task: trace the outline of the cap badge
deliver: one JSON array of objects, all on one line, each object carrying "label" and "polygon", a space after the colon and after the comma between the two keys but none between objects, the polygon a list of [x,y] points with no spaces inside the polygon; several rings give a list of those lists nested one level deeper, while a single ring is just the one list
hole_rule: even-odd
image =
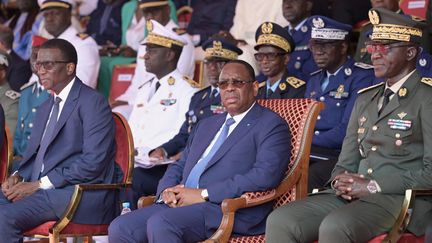
[{"label": "cap badge", "polygon": [[215,50],[216,51],[222,51],[222,43],[219,41],[215,41],[217,40],[213,41],[213,47]]},{"label": "cap badge", "polygon": [[323,20],[321,19],[323,18],[315,18],[311,21],[313,22],[313,26],[316,28],[324,28],[325,25]]},{"label": "cap badge", "polygon": [[379,24],[380,20],[378,13],[374,10],[370,10],[368,14],[369,16],[370,22],[374,25],[375,25]]},{"label": "cap badge", "polygon": [[401,98],[406,96],[408,91],[407,90],[405,87],[403,87],[399,89],[398,94],[400,98],[401,96]]},{"label": "cap badge", "polygon": [[151,32],[153,31],[153,23],[149,20],[148,22],[147,20],[146,27],[149,32]]},{"label": "cap badge", "polygon": [[271,23],[263,23],[261,27],[261,29],[263,33],[264,34],[268,34],[272,33],[273,29],[273,24]]},{"label": "cap badge", "polygon": [[347,68],[349,67],[345,68],[345,70],[344,71],[347,76],[349,76],[353,73],[352,72],[351,68]]},{"label": "cap badge", "polygon": [[398,114],[397,114],[400,119],[402,119],[408,114],[406,112],[402,112]]},{"label": "cap badge", "polygon": [[174,85],[175,81],[176,80],[172,77],[169,77],[167,82],[168,82],[169,85]]},{"label": "cap badge", "polygon": [[284,91],[286,88],[286,84],[285,83],[281,83],[279,86],[280,90]]}]

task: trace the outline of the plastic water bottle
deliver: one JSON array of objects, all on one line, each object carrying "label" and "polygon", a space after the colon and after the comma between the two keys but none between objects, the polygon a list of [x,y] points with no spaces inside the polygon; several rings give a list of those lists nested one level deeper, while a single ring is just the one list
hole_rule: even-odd
[{"label": "plastic water bottle", "polygon": [[122,204],[122,208],[121,215],[123,215],[127,213],[131,212],[130,205],[130,203],[128,202],[123,202]]}]

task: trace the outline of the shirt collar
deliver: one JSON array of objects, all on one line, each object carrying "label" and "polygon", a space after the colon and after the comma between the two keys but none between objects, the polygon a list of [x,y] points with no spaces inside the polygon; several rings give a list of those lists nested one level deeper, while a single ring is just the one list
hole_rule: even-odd
[{"label": "shirt collar", "polygon": [[225,121],[230,118],[233,118],[235,120],[236,124],[239,124],[241,121],[252,108],[255,105],[256,101],[246,110],[246,111],[240,114],[233,116],[231,116],[228,112],[226,118],[226,120]]},{"label": "shirt collar", "polygon": [[[294,27],[294,28],[297,32],[306,22],[308,18],[305,18],[305,19],[301,21],[298,25]],[[292,30],[293,28],[292,26],[289,22],[288,26],[289,30]]]},{"label": "shirt collar", "polygon": [[67,98],[75,81],[75,76],[64,89],[63,87],[63,89],[58,95],[54,94],[54,98],[59,97],[63,102],[66,101]]},{"label": "shirt collar", "polygon": [[281,79],[280,79],[272,85],[270,87],[270,81],[268,80],[267,79],[266,84],[267,90],[270,89],[271,89],[274,93],[281,81]]},{"label": "shirt collar", "polygon": [[415,69],[401,79],[394,84],[390,87],[388,85],[386,81],[386,89],[389,88],[394,92],[392,93],[397,93],[398,91],[409,77],[414,73]]}]

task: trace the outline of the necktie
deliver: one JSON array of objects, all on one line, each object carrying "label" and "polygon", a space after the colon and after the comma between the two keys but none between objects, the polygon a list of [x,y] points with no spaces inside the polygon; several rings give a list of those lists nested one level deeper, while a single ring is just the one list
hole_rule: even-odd
[{"label": "necktie", "polygon": [[62,101],[60,97],[56,97],[54,102],[53,102],[51,115],[40,143],[39,149],[37,154],[33,168],[31,179],[31,181],[35,181],[38,180],[42,169],[44,157],[45,153],[50,142],[56,125],[59,112],[59,103]]},{"label": "necktie", "polygon": [[156,81],[154,88],[152,89],[151,90],[148,97],[148,101],[152,100],[151,99],[157,91],[161,85],[159,81]]},{"label": "necktie", "polygon": [[267,89],[267,91],[266,98],[270,98],[273,93],[272,89]]},{"label": "necktie", "polygon": [[321,85],[321,90],[324,91],[325,91],[325,90],[327,87],[329,83],[331,77],[335,76],[334,75],[330,75],[326,77],[323,81]]},{"label": "necktie", "polygon": [[215,88],[214,88],[211,93],[210,98],[212,99],[216,98],[216,97],[218,94],[218,90]]},{"label": "necktie", "polygon": [[388,88],[384,91],[383,100],[383,102],[381,107],[378,113],[380,115],[383,110],[384,110],[385,106],[389,103],[390,99],[390,96],[394,94],[392,90]]},{"label": "necktie", "polygon": [[206,167],[208,163],[212,158],[219,148],[222,145],[226,138],[228,134],[229,128],[231,125],[235,123],[235,121],[233,118],[229,118],[225,123],[221,132],[213,146],[210,150],[208,154],[197,163],[192,169],[186,181],[185,186],[189,188],[198,188],[199,184],[199,180],[201,175]]},{"label": "necktie", "polygon": [[161,85],[159,81],[158,80],[155,86],[155,92],[158,90]]}]

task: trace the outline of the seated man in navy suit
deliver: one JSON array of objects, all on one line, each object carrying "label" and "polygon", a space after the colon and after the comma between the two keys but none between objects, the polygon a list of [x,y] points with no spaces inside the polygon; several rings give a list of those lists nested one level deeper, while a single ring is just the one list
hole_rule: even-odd
[{"label": "seated man in navy suit", "polygon": [[[87,86],[76,76],[77,54],[75,48],[68,41],[61,39],[53,39],[44,43],[39,50],[35,66],[42,85],[53,94],[37,111],[33,131],[25,153],[19,167],[2,185],[0,196],[0,242],[19,242],[23,231],[33,228],[46,221],[55,220],[62,216],[69,202],[76,184],[111,183],[115,181],[115,126],[108,103],[102,95]],[[115,216],[115,195],[106,191],[92,191],[84,194],[72,220],[77,223],[94,224],[109,223]]]},{"label": "seated man in navy suit", "polygon": [[[255,103],[259,83],[255,81],[252,67],[244,61],[234,60],[224,65],[220,75],[218,85],[221,92],[221,100],[227,112],[204,119],[194,128],[180,160],[170,166],[158,186],[156,203],[148,207],[120,216],[111,223],[109,230],[109,242],[195,242],[203,240],[213,234],[219,225],[222,218],[221,203],[224,199],[238,197],[248,191],[263,191],[274,188],[281,182],[288,165],[291,149],[289,128],[285,121],[275,113]],[[233,234],[263,234],[265,226],[265,219],[272,209],[272,202],[264,205],[240,210],[235,220]]]}]

